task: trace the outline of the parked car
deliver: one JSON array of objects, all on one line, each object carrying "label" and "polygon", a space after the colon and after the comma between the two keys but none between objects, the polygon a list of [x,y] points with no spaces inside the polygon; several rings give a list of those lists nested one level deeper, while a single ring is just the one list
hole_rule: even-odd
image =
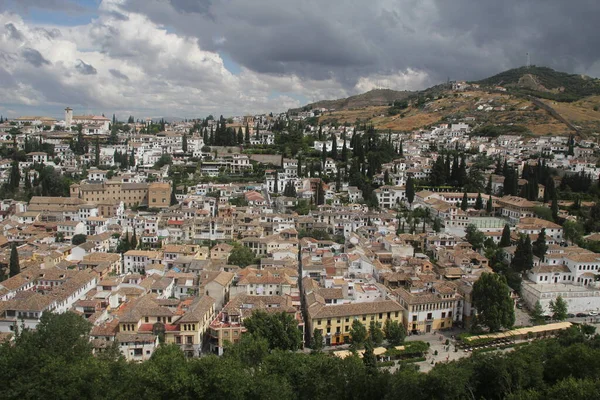
[{"label": "parked car", "polygon": [[599,313],[595,311],[591,311],[587,314],[590,316],[597,316],[598,314]]},{"label": "parked car", "polygon": [[581,318],[582,317],[586,317],[589,315],[586,313],[577,313],[576,316],[577,317]]},{"label": "parked car", "polygon": [[570,313],[566,315],[568,316],[566,317],[570,318],[574,318],[577,316],[574,314]]}]

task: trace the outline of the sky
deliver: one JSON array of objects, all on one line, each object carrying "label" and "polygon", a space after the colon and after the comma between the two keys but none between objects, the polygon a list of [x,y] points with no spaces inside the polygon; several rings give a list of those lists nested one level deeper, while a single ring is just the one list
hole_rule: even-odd
[{"label": "sky", "polygon": [[379,0],[0,0],[0,115],[11,117],[26,115],[62,116],[64,107],[71,106],[77,114],[90,113],[140,118],[165,116],[186,118],[284,111],[316,100],[340,98],[381,87],[399,90],[422,89],[448,80],[474,80],[487,77],[507,69],[525,65],[528,52],[533,64],[547,66],[567,72],[600,77],[600,38],[595,27],[600,17],[600,2],[594,0]]}]

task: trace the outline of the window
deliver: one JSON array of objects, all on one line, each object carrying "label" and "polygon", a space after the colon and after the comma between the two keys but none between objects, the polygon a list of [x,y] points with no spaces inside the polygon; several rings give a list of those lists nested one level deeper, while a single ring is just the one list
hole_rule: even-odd
[{"label": "window", "polygon": [[143,354],[143,349],[139,348],[139,349],[137,348],[135,349],[134,350],[134,356],[142,356]]},{"label": "window", "polygon": [[414,322],[418,321],[417,320],[417,315],[413,315],[412,320]]},{"label": "window", "polygon": [[144,318],[144,319],[147,324],[149,322],[149,318],[147,317]]},{"label": "window", "polygon": [[186,336],[186,344],[193,344],[193,336]]},{"label": "window", "polygon": [[432,313],[428,313],[427,316],[427,320],[432,320],[433,318],[432,317]]},{"label": "window", "polygon": [[441,314],[441,318],[446,318],[446,312],[442,312]]}]

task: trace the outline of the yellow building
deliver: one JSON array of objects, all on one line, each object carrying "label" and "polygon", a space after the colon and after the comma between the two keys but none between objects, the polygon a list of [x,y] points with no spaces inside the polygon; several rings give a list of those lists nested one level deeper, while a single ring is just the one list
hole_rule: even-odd
[{"label": "yellow building", "polygon": [[150,183],[148,187],[148,207],[153,208],[167,208],[170,206],[171,188],[171,184],[164,182],[157,182],[153,183]]},{"label": "yellow building", "polygon": [[393,300],[384,300],[368,302],[343,304],[325,304],[323,297],[314,292],[307,295],[308,313],[308,328],[312,334],[315,328],[321,330],[325,345],[334,345],[346,343],[349,341],[351,327],[354,320],[358,320],[368,328],[372,321],[380,323],[382,328],[388,319],[402,323],[403,315],[403,307],[397,302]]},{"label": "yellow building", "polygon": [[[125,183],[118,181],[108,181],[98,184],[92,184],[88,183],[71,185],[70,190],[70,194],[72,198],[79,198],[88,203],[102,204],[109,208],[116,203],[122,201],[127,207],[131,207],[135,205],[146,205],[153,208],[165,208],[170,206],[171,187],[169,183],[159,182],[149,183]],[[109,216],[111,212],[107,207],[106,212]]]}]

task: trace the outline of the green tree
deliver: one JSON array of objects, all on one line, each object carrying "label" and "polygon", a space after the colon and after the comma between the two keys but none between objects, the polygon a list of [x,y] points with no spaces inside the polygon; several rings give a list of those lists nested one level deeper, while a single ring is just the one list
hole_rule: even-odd
[{"label": "green tree", "polygon": [[176,193],[175,195],[176,189],[175,182],[172,182],[171,192],[170,201],[170,206],[173,206],[178,204],[179,203],[176,197]]},{"label": "green tree", "polygon": [[289,197],[296,198],[297,196],[296,188],[294,183],[290,180],[286,183],[283,194],[284,196]]},{"label": "green tree", "polygon": [[492,332],[498,331],[502,328],[510,329],[514,324],[515,318],[513,300],[511,299],[510,290],[506,282],[505,277],[494,273],[483,273],[473,286],[472,296],[473,304],[477,311],[476,317],[477,322],[485,326]]},{"label": "green tree", "polygon": [[552,217],[555,222],[559,221],[558,220],[559,207],[558,206],[558,198],[556,194],[556,191],[554,191],[554,192],[551,199],[551,205]]},{"label": "green tree", "polygon": [[249,248],[241,245],[235,242],[234,247],[229,256],[228,261],[229,265],[236,265],[242,268],[255,263],[256,257],[253,251]]},{"label": "green tree", "polygon": [[269,345],[269,349],[274,350],[274,349],[295,351],[302,347],[302,334],[298,327],[298,322],[294,315],[285,312],[275,313],[268,313],[262,310],[255,312],[249,317],[244,320],[244,325],[249,334],[266,339]]},{"label": "green tree", "polygon": [[535,325],[540,325],[545,324],[544,311],[539,301],[538,300],[535,304],[530,316],[530,321]]},{"label": "green tree", "polygon": [[375,345],[379,345],[382,343],[384,339],[384,335],[380,323],[375,321],[371,321],[369,327],[369,332],[368,330],[369,337]]},{"label": "green tree", "polygon": [[488,214],[492,214],[493,210],[493,205],[492,196],[490,195],[487,202],[486,203],[486,211]]},{"label": "green tree", "polygon": [[402,344],[406,336],[406,331],[403,325],[397,321],[394,321],[388,318],[385,323],[383,330],[387,341],[389,345],[393,346],[397,346]]},{"label": "green tree", "polygon": [[350,331],[350,340],[352,349],[357,350],[363,347],[368,335],[366,327],[356,318],[352,323]]},{"label": "green tree", "polygon": [[541,261],[543,261],[545,256],[548,249],[548,246],[546,242],[546,235],[545,228],[542,228],[536,240],[533,242],[532,247],[532,251],[534,255],[538,257]]},{"label": "green tree", "polygon": [[138,243],[136,232],[135,228],[134,230],[133,228],[133,233],[131,239],[130,248],[133,250],[137,249]]},{"label": "green tree", "polygon": [[130,245],[129,234],[130,233],[126,232],[125,237],[121,236],[118,244],[117,247],[116,251],[121,254],[125,253],[130,250]]},{"label": "green tree", "polygon": [[11,246],[11,250],[9,264],[9,276],[12,277],[19,274],[20,272],[20,266],[19,257],[17,249],[16,242],[12,242]]},{"label": "green tree", "polygon": [[313,329],[313,334],[311,340],[311,348],[314,352],[318,352],[322,351],[323,347],[323,339],[322,330],[317,328]]},{"label": "green tree", "polygon": [[185,153],[189,152],[188,151],[188,140],[187,133],[184,132],[182,138],[182,151]]},{"label": "green tree", "polygon": [[374,353],[374,344],[370,336],[365,342],[364,347],[365,347],[363,355],[363,362],[369,374],[375,374],[377,371],[377,359]]},{"label": "green tree", "polygon": [[488,181],[485,190],[486,194],[491,195],[493,190],[492,181],[492,174],[490,174],[488,178]]},{"label": "green tree", "polygon": [[466,211],[468,208],[468,196],[466,192],[465,192],[462,199],[461,204],[460,206],[461,210]]},{"label": "green tree", "polygon": [[415,192],[414,181],[412,177],[413,176],[409,176],[407,180],[406,187],[406,197],[410,205],[411,203],[411,206],[413,202],[415,197]]},{"label": "green tree", "polygon": [[21,177],[20,173],[19,162],[18,160],[14,159],[11,164],[11,169],[8,183],[9,187],[13,189],[14,190],[18,189]]},{"label": "green tree", "polygon": [[583,237],[584,231],[584,225],[577,221],[568,220],[563,223],[563,228],[565,240],[569,241],[572,243],[579,243]]},{"label": "green tree", "polygon": [[477,196],[476,202],[474,208],[477,210],[482,210],[483,208],[483,202],[482,198],[481,193],[478,193],[478,198]]},{"label": "green tree", "polygon": [[568,306],[565,300],[559,295],[556,299],[556,301],[552,300],[550,302],[549,307],[552,313],[552,319],[558,321],[562,321],[566,319],[568,315]]},{"label": "green tree", "polygon": [[509,247],[511,244],[511,233],[510,228],[508,224],[505,224],[504,228],[503,229],[501,239],[499,245],[500,248]]},{"label": "green tree", "polygon": [[485,236],[474,224],[469,224],[466,229],[466,233],[465,238],[473,247],[477,251],[481,250],[484,246]]},{"label": "green tree", "polygon": [[97,167],[101,166],[100,165],[100,144],[99,139],[100,138],[96,137],[95,142],[95,161],[94,165]]},{"label": "green tree", "polygon": [[77,246],[86,242],[87,240],[87,236],[84,234],[77,234],[72,237],[71,242],[73,245]]},{"label": "green tree", "polygon": [[511,261],[511,269],[516,272],[523,274],[532,269],[533,267],[533,251],[531,241],[529,235],[521,235],[517,244],[513,257]]}]

